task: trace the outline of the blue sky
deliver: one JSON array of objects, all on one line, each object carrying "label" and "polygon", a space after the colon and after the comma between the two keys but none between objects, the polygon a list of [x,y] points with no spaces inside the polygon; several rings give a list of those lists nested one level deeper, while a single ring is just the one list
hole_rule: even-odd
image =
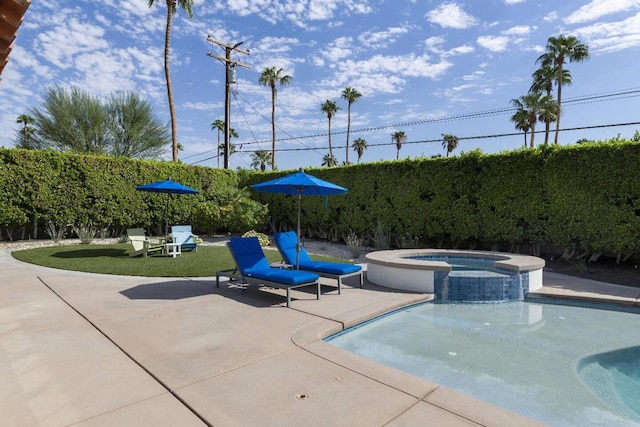
[{"label": "blue sky", "polygon": [[[328,148],[327,119],[319,107],[327,99],[335,101],[342,108],[332,121],[334,153],[340,162],[345,159],[346,103],[339,95],[349,85],[364,95],[352,108],[351,141],[361,136],[370,144],[361,161],[395,160],[396,148],[391,143],[391,134],[402,129],[409,139],[400,152],[401,158],[444,154],[440,136],[448,132],[462,138],[457,152],[478,149],[489,153],[518,148],[523,145],[523,135],[494,138],[471,138],[516,132],[510,118],[510,100],[528,92],[532,73],[550,35],[573,34],[590,47],[591,58],[585,62],[568,64],[574,84],[563,89],[563,129],[639,121],[640,36],[640,0],[458,0],[450,1],[412,0],[194,0],[192,21],[179,9],[172,28],[171,68],[182,162],[216,167],[217,134],[210,129],[212,121],[224,118],[224,66],[206,53],[225,55],[222,48],[207,41],[207,37],[230,44],[240,43],[251,55],[234,54],[234,58],[252,68],[239,68],[231,102],[232,126],[240,135],[232,141],[242,150],[231,157],[231,167],[249,167],[253,150],[271,148],[271,91],[257,83],[261,71],[268,66],[282,67],[292,78],[291,84],[278,90],[276,113],[277,145],[276,161],[279,168],[319,167]],[[117,90],[135,91],[151,103],[162,122],[170,123],[162,59],[167,5],[161,0],[149,9],[147,0],[118,0],[106,2],[91,0],[35,0],[27,12],[0,82],[0,145],[12,146],[17,116],[38,105],[42,92],[54,85],[76,85],[102,98]],[[639,125],[561,132],[560,144],[571,144],[582,138],[603,139],[618,135],[630,138]],[[357,159],[353,149],[349,150],[350,161]]]}]

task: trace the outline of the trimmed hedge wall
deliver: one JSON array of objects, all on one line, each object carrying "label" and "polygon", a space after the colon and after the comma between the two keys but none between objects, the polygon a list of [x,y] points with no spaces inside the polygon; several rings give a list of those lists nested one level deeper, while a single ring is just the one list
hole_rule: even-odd
[{"label": "trimmed hedge wall", "polygon": [[[310,169],[309,173],[349,189],[346,195],[325,197],[302,197],[302,229],[304,234],[339,241],[353,233],[373,243],[382,229],[396,246],[477,247],[516,251],[522,246],[530,247],[536,253],[545,246],[589,253],[630,254],[640,252],[640,142],[615,140],[564,147],[543,147],[490,155],[475,151],[448,158],[377,162],[336,168]],[[132,226],[143,226],[161,234],[165,216],[167,195],[137,192],[135,186],[170,178],[202,191],[196,196],[174,196],[168,214],[170,223],[191,223],[202,231],[224,230],[243,232],[252,228],[266,232],[293,229],[296,223],[297,197],[251,192],[253,198],[269,205],[270,227],[260,226],[264,208],[244,196],[241,188],[292,172],[240,172],[170,163],[19,149],[0,149],[0,238],[45,238],[43,227],[50,222],[65,225],[92,225],[113,236]]]},{"label": "trimmed hedge wall", "polygon": [[[478,247],[517,251],[522,244],[538,254],[541,247],[551,246],[591,253],[631,254],[640,250],[640,142],[616,140],[608,142],[590,143],[563,147],[553,146],[489,155],[476,151],[449,158],[423,159],[362,164],[330,169],[309,169],[308,173],[350,189],[345,196],[329,196],[327,209],[323,197],[302,197],[302,231],[308,236],[318,235],[334,240],[344,239],[351,231],[362,237],[372,238],[378,223],[393,237],[392,243],[401,246],[416,244],[443,247]],[[254,197],[269,204],[272,231],[293,228],[296,222],[296,197],[255,192]],[[247,186],[291,172],[240,174],[240,185]]]},{"label": "trimmed hedge wall", "polygon": [[5,232],[0,238],[45,238],[44,227],[49,222],[62,226],[73,225],[90,225],[101,230],[107,235],[118,236],[127,227],[144,226],[159,234],[163,232],[168,195],[135,191],[136,186],[170,178],[183,184],[199,189],[200,193],[194,196],[173,196],[168,211],[169,224],[190,223],[195,209],[203,202],[211,200],[224,188],[238,188],[237,175],[231,171],[191,166],[168,162],[142,161],[122,157],[118,158],[65,153],[16,149],[0,149],[0,231]]}]

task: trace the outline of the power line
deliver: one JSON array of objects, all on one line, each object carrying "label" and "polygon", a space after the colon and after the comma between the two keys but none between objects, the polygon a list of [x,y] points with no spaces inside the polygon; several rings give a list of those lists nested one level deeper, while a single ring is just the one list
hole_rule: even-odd
[{"label": "power line", "polygon": [[[622,123],[600,125],[584,126],[561,129],[558,131],[563,132],[601,128],[640,125],[640,122],[628,122]],[[493,134],[472,136],[458,137],[458,140],[492,139],[515,136],[522,136],[523,132],[510,132],[508,133]],[[407,144],[411,144],[434,143],[432,142],[442,143],[443,139],[439,138],[440,139],[433,139],[410,141],[403,142],[403,145]],[[280,148],[275,151],[284,152],[307,151],[315,148]],[[397,144],[394,142],[387,142],[385,143],[376,143],[368,144],[369,147],[390,146]],[[240,150],[236,153],[251,153],[251,150]],[[537,134],[545,133],[545,130],[534,131]],[[333,148],[345,148],[345,146],[336,146]],[[328,146],[327,148],[318,148],[322,150],[328,150]],[[556,132],[554,130],[550,132]]]},{"label": "power line", "polygon": [[[393,128],[439,123],[488,117],[512,112],[516,109],[512,107],[503,107],[494,109],[465,113],[430,119],[423,119],[398,123],[369,127],[352,130],[351,134],[370,132]],[[584,95],[566,99],[563,104],[577,105],[631,98],[640,96],[640,87],[602,92],[594,94]],[[292,151],[314,151],[322,156],[321,150],[328,150],[322,147],[312,147],[304,143],[302,139],[326,137],[329,133],[323,133],[294,137],[281,127],[277,128],[288,137],[275,140],[277,141],[289,141],[294,140],[305,146],[304,148],[285,148],[275,149],[279,152]],[[635,122],[627,123],[579,127],[563,129],[559,131],[570,131],[622,126],[639,125]],[[483,139],[522,135],[521,131],[501,134],[491,135],[461,137],[457,139],[464,140]],[[237,95],[245,102],[261,117],[270,123],[252,104],[238,93]],[[256,144],[272,142],[268,140],[257,140],[253,134],[254,142],[243,142],[242,145],[249,146]],[[403,144],[411,144],[435,142],[441,142],[441,139],[409,141]],[[368,146],[386,146],[395,145],[395,143],[375,143]],[[194,164],[217,158],[217,155],[190,164]],[[256,150],[238,150],[237,153],[252,153]],[[346,131],[332,132],[332,136],[346,133]],[[209,152],[204,152],[192,156],[203,155]],[[334,148],[345,148],[345,146],[337,146]],[[545,131],[536,131],[537,134]]]},{"label": "power line", "polygon": [[[514,107],[503,107],[489,110],[482,110],[477,112],[463,113],[450,116],[409,121],[362,128],[351,130],[351,134],[365,133],[382,130],[396,128],[439,123],[464,120],[494,116],[516,111]],[[640,88],[633,88],[622,91],[591,95],[587,95],[573,98],[569,98],[564,101],[562,105],[571,104],[581,104],[606,101],[608,97],[614,99],[621,95],[632,95],[624,98],[640,96]],[[295,137],[281,138],[275,140],[277,141],[285,141],[324,137],[328,136],[328,133],[319,133]],[[346,134],[346,130],[333,132],[331,136],[336,135]],[[270,142],[266,140],[257,142]],[[253,144],[250,142],[245,145]]]}]

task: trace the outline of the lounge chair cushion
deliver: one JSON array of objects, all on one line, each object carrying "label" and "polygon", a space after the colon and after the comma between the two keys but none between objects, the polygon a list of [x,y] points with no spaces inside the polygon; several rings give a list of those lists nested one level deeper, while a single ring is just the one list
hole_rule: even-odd
[{"label": "lounge chair cushion", "polygon": [[[343,275],[356,272],[361,270],[361,266],[352,264],[317,261],[311,259],[304,247],[300,247],[299,269],[304,270],[311,270],[326,274],[339,275]],[[276,233],[273,238],[277,246],[286,263],[295,266],[296,264],[296,256],[297,236],[294,231]]]},{"label": "lounge chair cushion", "polygon": [[260,279],[290,285],[295,285],[310,282],[318,281],[318,275],[310,272],[290,270],[271,267],[263,252],[257,237],[242,238],[236,237],[231,237],[229,243],[232,254],[241,274],[246,277]]}]

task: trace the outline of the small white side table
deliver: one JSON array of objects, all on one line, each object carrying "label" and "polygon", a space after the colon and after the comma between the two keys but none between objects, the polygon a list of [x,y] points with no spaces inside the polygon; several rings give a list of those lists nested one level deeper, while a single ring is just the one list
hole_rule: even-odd
[{"label": "small white side table", "polygon": [[165,252],[167,256],[171,255],[174,259],[176,256],[181,255],[181,245],[178,243],[168,242],[166,243],[165,244]]}]

